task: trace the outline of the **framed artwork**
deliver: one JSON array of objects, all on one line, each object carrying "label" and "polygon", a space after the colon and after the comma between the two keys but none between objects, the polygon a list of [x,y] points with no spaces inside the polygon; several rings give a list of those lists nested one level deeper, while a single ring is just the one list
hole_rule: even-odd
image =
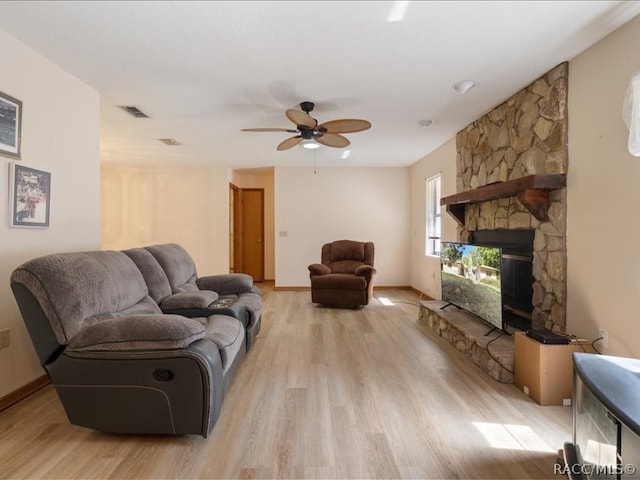
[{"label": "framed artwork", "polygon": [[21,159],[21,129],[22,107],[22,102],[1,92],[0,93],[0,154],[17,159]]},{"label": "framed artwork", "polygon": [[51,173],[39,170],[14,163],[10,163],[9,186],[10,227],[35,227],[46,228],[50,226]]}]

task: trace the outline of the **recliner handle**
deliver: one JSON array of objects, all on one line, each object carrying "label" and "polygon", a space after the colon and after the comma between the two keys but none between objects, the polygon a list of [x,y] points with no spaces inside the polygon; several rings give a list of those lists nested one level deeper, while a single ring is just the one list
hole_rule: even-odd
[{"label": "recliner handle", "polygon": [[153,375],[154,379],[161,382],[165,382],[170,381],[172,380],[174,375],[172,371],[167,369],[158,369],[154,370]]}]

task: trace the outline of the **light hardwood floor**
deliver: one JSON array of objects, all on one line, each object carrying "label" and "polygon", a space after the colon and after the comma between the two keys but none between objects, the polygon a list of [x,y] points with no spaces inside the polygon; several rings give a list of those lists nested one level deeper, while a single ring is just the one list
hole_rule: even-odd
[{"label": "light hardwood floor", "polygon": [[376,290],[376,296],[390,298],[396,305],[384,306],[377,299],[361,310],[324,308],[311,305],[309,292],[272,291],[264,290],[265,305],[262,332],[242,365],[223,404],[222,414],[209,437],[131,436],[104,434],[69,425],[54,390],[49,386],[0,414],[0,478],[23,479],[232,478],[556,478],[553,468],[558,450],[571,436],[571,407],[540,407],[512,385],[498,383],[418,322],[417,295],[405,290]]}]

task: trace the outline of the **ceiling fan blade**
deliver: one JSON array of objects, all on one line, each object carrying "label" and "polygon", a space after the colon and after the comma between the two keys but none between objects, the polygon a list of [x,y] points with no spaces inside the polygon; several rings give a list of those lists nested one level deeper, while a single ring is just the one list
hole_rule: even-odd
[{"label": "ceiling fan blade", "polygon": [[286,113],[287,118],[291,121],[297,126],[305,126],[311,128],[315,128],[318,122],[307,113],[303,111],[292,109],[288,109]]},{"label": "ceiling fan blade", "polygon": [[371,123],[365,120],[357,119],[340,119],[322,123],[318,126],[326,129],[328,133],[351,133],[358,132],[369,129],[371,127]]},{"label": "ceiling fan blade", "polygon": [[302,142],[303,139],[302,136],[294,136],[296,137],[291,137],[287,139],[282,142],[277,146],[277,150],[280,151],[286,150],[291,148],[297,145]]},{"label": "ceiling fan blade", "polygon": [[282,132],[297,133],[297,130],[288,129],[282,128],[249,128],[247,129],[243,129],[240,131],[251,132]]},{"label": "ceiling fan blade", "polygon": [[345,137],[341,135],[333,133],[326,133],[322,135],[314,137],[314,140],[323,145],[332,147],[341,148],[345,147],[350,145],[350,141]]}]

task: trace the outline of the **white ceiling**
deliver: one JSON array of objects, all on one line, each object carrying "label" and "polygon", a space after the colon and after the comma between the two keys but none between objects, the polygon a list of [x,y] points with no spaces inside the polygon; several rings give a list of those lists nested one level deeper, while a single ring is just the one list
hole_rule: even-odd
[{"label": "white ceiling", "polygon": [[[140,164],[207,164],[246,168],[305,165],[315,154],[298,146],[280,153],[275,147],[290,134],[240,132],[242,128],[269,127],[293,128],[283,111],[307,100],[317,103],[312,115],[321,122],[339,118],[365,118],[373,124],[370,130],[345,135],[352,141],[349,158],[341,160],[342,150],[323,146],[316,152],[318,165],[373,166],[409,166],[451,138],[455,133],[561,62],[568,61],[640,12],[640,1],[441,1],[410,2],[403,22],[388,22],[394,1],[251,1],[221,2],[92,1],[46,2],[4,1],[0,3],[0,27],[96,89],[101,95],[101,161]],[[116,105],[135,105],[152,118],[137,120],[118,109]],[[462,79],[473,79],[478,86],[462,96],[451,85]],[[156,139],[173,137],[183,145],[167,147]],[[417,125],[421,118],[435,121],[427,128]]]}]

